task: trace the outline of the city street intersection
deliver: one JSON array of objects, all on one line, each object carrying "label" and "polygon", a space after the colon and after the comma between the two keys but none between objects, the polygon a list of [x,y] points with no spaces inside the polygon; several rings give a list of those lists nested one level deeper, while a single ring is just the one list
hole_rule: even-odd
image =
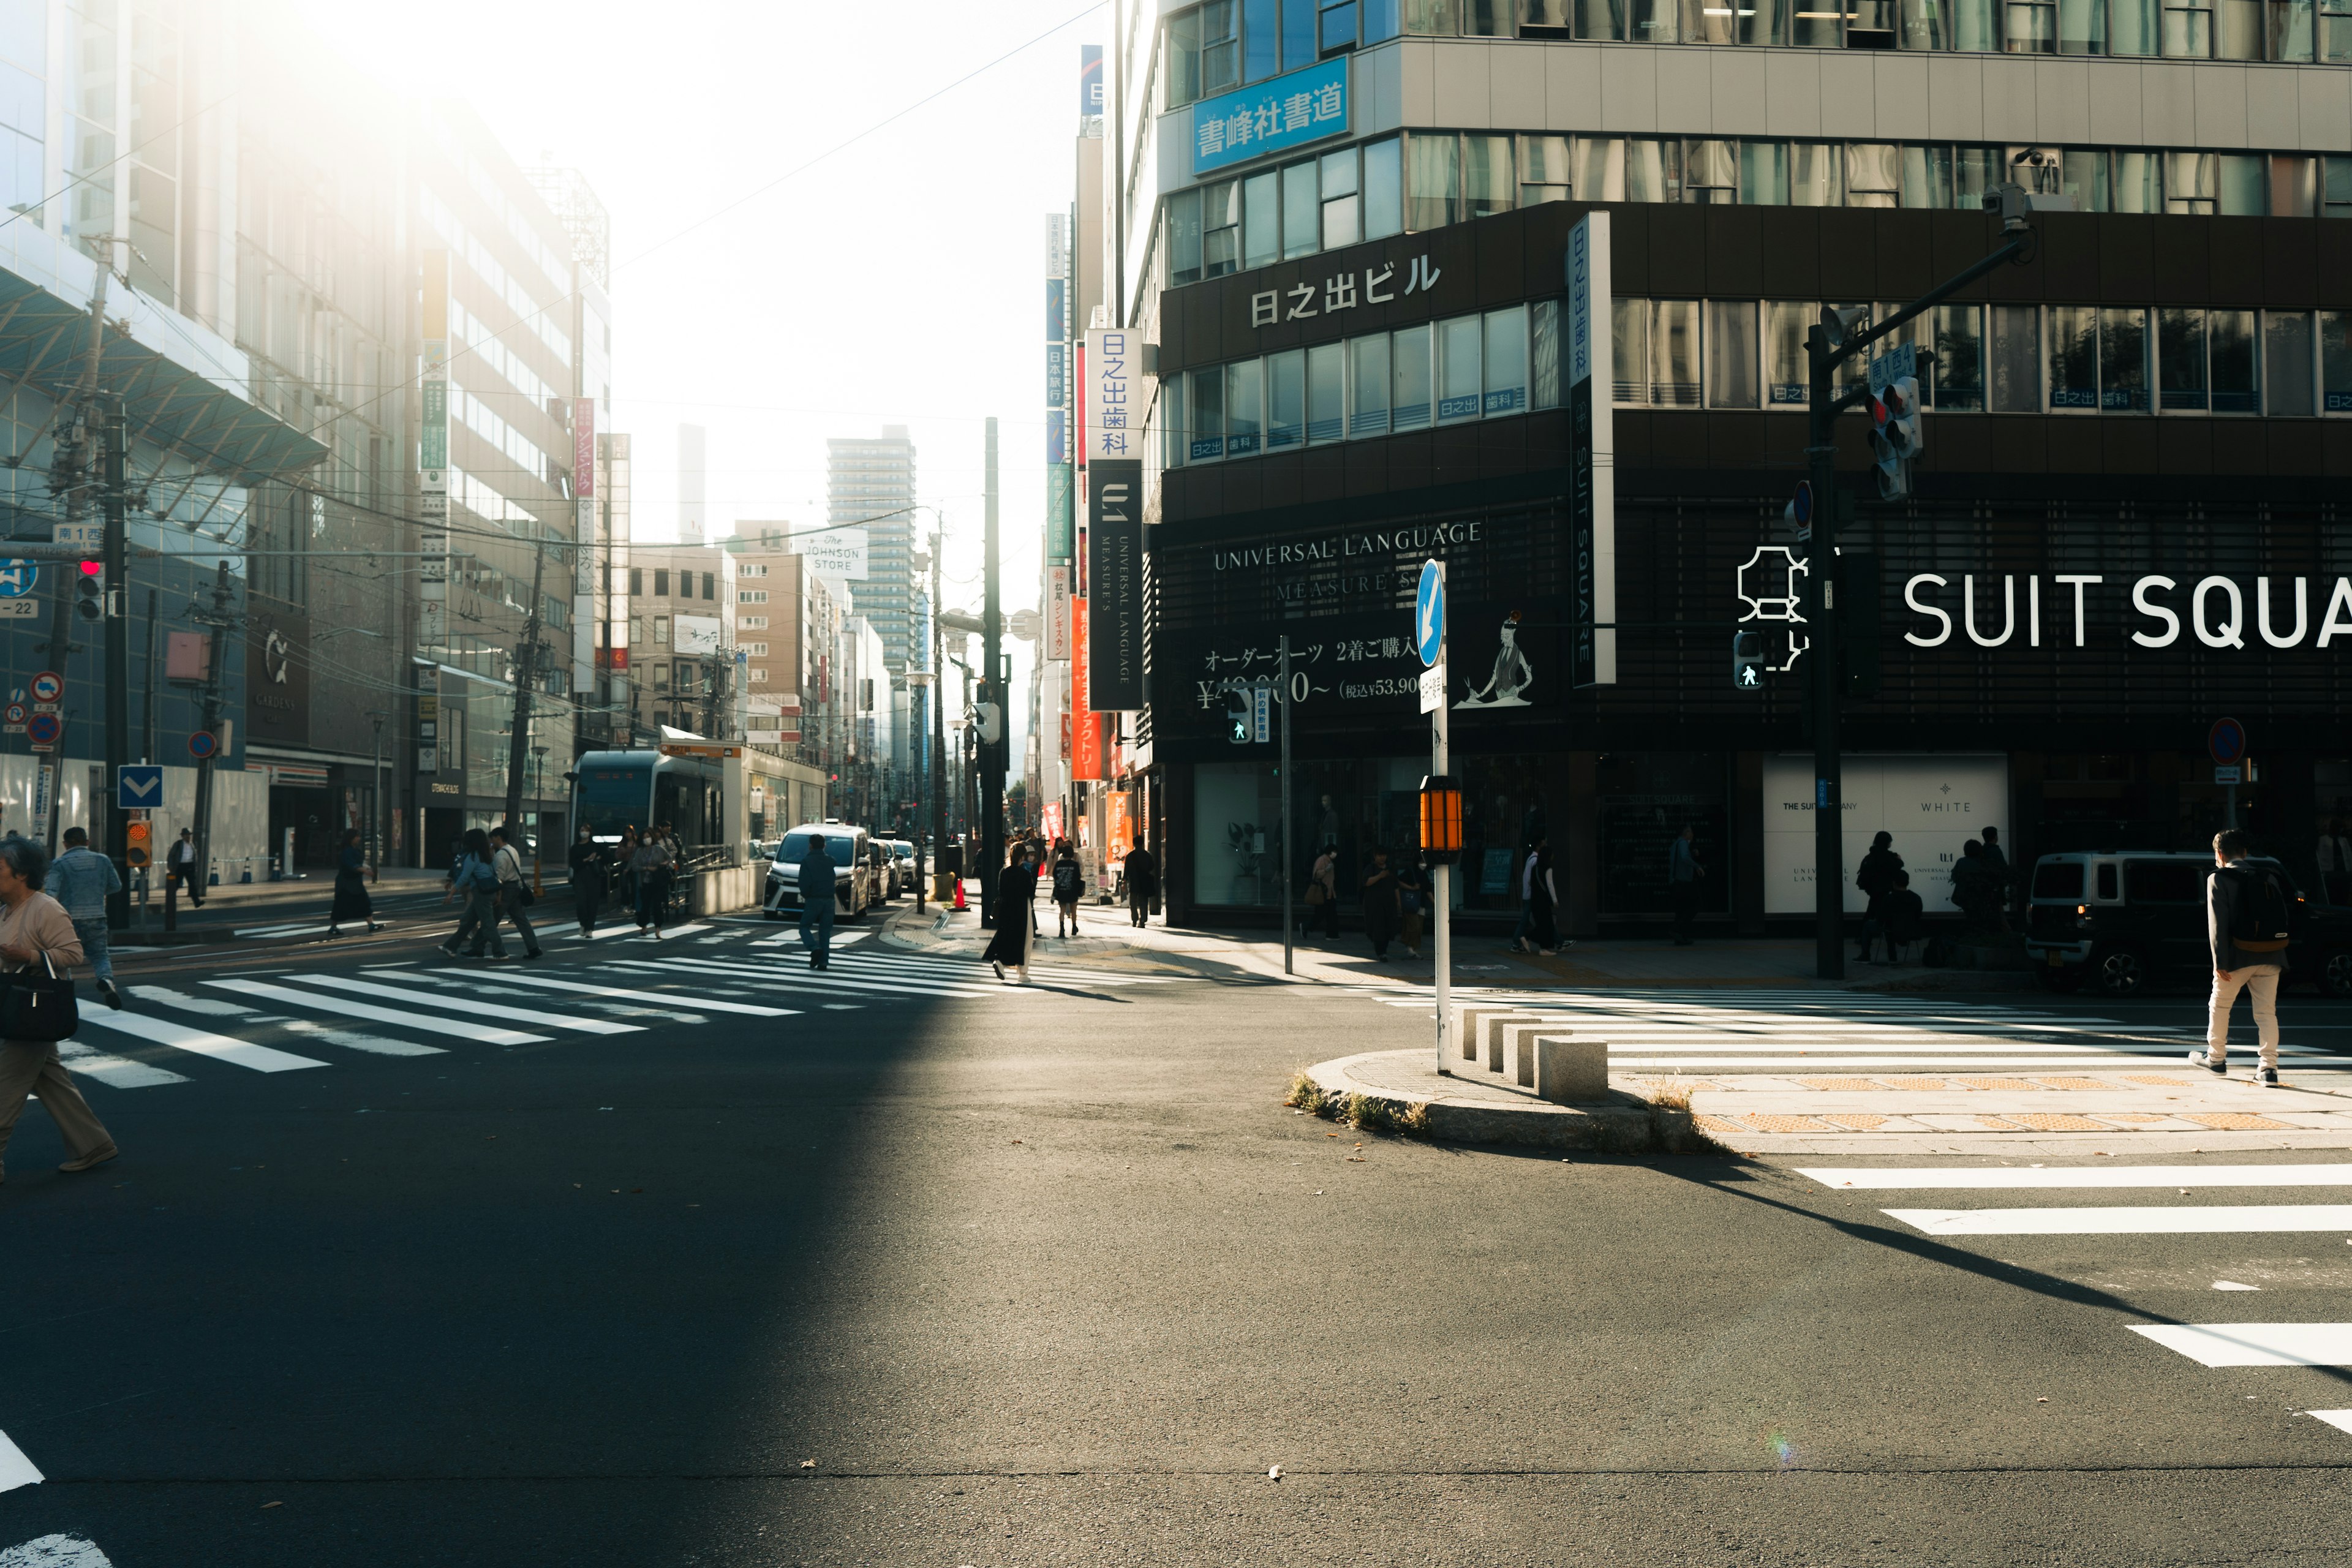
[{"label": "city street intersection", "polygon": [[[1427,1042],[1427,997],[1341,953],[1303,952],[1311,979],[1283,983],[1278,942],[1157,932],[1133,947],[1108,912],[1064,957],[1049,939],[1025,991],[971,958],[970,916],[845,929],[830,972],[811,973],[793,932],[753,917],[583,942],[549,929],[544,960],[453,965],[430,951],[438,923],[353,941],[141,957],[121,1015],[90,1005],[68,1059],[125,1154],[83,1176],[56,1174],[57,1135],[37,1110],[18,1129],[0,1200],[13,1238],[0,1307],[18,1332],[0,1431],[44,1480],[0,1492],[0,1561],[131,1564],[1344,1563],[1946,1563],[2326,1561],[2351,1526],[2352,1221],[2342,1146],[2148,1153],[2112,1138],[2075,1155],[1573,1157],[1375,1137],[1279,1105],[1292,1071],[1318,1058]],[[1691,986],[1544,994],[1610,1020],[1621,1065],[1665,1073],[1932,1070],[2060,1076],[2095,1053],[2151,1075],[2173,1068],[2200,1003]],[[2290,1043],[2321,1046],[2290,1078],[2333,1079],[2343,1009],[2300,993],[2284,1006]]]}]

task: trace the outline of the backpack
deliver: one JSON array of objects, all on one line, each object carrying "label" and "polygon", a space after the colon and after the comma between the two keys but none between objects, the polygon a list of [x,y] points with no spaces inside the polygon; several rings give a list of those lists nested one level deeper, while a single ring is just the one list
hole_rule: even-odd
[{"label": "backpack", "polygon": [[2273,953],[2289,946],[2291,912],[2278,875],[2267,870],[2253,871],[2232,868],[2216,873],[2236,879],[2236,896],[2232,901],[2230,937],[2231,944],[2242,951]]},{"label": "backpack", "polygon": [[1083,892],[1083,874],[1077,862],[1074,860],[1065,860],[1056,863],[1054,869],[1053,885],[1054,899],[1058,902],[1071,902],[1081,897]]}]

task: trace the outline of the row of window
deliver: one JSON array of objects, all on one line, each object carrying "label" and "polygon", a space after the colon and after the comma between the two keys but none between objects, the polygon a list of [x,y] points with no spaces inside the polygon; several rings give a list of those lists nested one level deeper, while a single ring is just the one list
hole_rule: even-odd
[{"label": "row of window", "polygon": [[[2352,416],[2352,310],[2280,311],[2165,307],[1966,304],[1937,307],[1887,339],[1934,352],[1936,365],[1921,377],[1927,404],[1944,412]],[[1548,300],[1257,357],[1170,377],[1162,387],[1163,463],[1171,468],[1559,406],[1558,302]],[[1808,397],[1805,333],[1822,310],[1817,301],[1618,298],[1612,301],[1614,400],[1621,406],[1739,409],[1804,407]],[[1858,362],[1841,372],[1842,389],[1864,375]],[[1879,317],[1901,308],[1881,301]]]},{"label": "row of window", "polygon": [[[654,596],[666,597],[670,595],[672,572],[668,569],[651,569]],[[677,572],[677,597],[690,599],[695,597],[696,573],[688,569]],[[646,568],[629,567],[629,593],[634,597],[645,596]],[[700,582],[700,597],[707,600],[718,597],[715,574],[709,572],[699,573]],[[610,590],[608,568],[606,592]]]},{"label": "row of window", "polygon": [[1171,283],[1182,284],[1410,230],[1418,232],[1551,201],[1636,202],[1977,210],[1985,193],[2006,182],[2071,198],[2074,211],[2352,218],[2352,156],[1935,143],[1875,143],[1439,132],[1386,138],[1168,197],[1165,262]]},{"label": "row of window", "polygon": [[1163,464],[1171,468],[1559,406],[1559,380],[1557,301],[1545,300],[1197,370],[1162,384]]},{"label": "row of window", "polygon": [[1854,0],[1825,9],[1789,0],[1210,0],[1167,19],[1165,108],[1171,109],[1399,35],[1832,48],[1847,47],[2352,64],[2352,0]]}]

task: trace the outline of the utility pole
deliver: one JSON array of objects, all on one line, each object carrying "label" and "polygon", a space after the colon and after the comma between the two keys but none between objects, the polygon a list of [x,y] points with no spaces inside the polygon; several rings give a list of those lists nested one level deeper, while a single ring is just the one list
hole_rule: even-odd
[{"label": "utility pole", "polygon": [[1816,779],[1814,793],[1817,977],[1831,980],[1844,978],[1843,910],[1846,874],[1843,856],[1840,706],[1843,672],[1839,657],[1836,531],[1841,501],[1835,488],[1835,419],[1842,411],[1869,401],[1867,385],[1839,395],[1833,386],[1837,369],[1865,354],[1872,344],[1961,291],[2007,260],[2030,261],[2037,240],[2026,219],[2035,202],[2021,187],[2007,184],[1984,195],[1983,208],[2000,216],[2007,244],[1874,325],[1866,310],[1826,307],[1807,337],[1810,380],[1808,467],[1813,499],[1810,537],[1804,542],[1807,579],[1806,634]]},{"label": "utility pole", "polygon": [[101,610],[105,657],[103,788],[106,799],[104,853],[116,863],[121,886],[106,900],[109,930],[122,931],[129,925],[131,870],[126,858],[128,815],[120,803],[119,781],[129,756],[126,500],[127,469],[127,419],[122,397],[110,393],[100,395],[103,424],[100,493],[104,521],[101,555],[104,586]]},{"label": "utility pole", "polygon": [[990,416],[984,426],[984,584],[982,616],[984,701],[993,700],[998,708],[998,742],[991,743],[975,726],[980,770],[982,860],[982,924],[991,924],[993,880],[1004,859],[1003,811],[1003,769],[998,759],[1009,734],[1009,706],[1001,668],[1003,626],[1000,598],[1000,550],[997,419]]},{"label": "utility pole", "polygon": [[545,559],[544,526],[535,522],[532,587],[522,640],[516,653],[515,690],[503,823],[510,834],[520,830],[526,763],[529,753],[532,695],[541,635],[541,606]]},{"label": "utility pole", "polygon": [[[63,500],[65,521],[71,523],[86,518],[89,508],[89,416],[100,363],[104,333],[104,304],[111,270],[111,237],[92,237],[108,244],[108,257],[99,263],[90,308],[87,353],[75,393],[51,416],[68,421],[54,441],[49,489]],[[71,618],[77,573],[60,566],[53,590],[50,666],[61,679],[67,678],[71,649]],[[55,857],[58,846],[62,781],[59,761],[65,742],[61,732],[57,753],[39,766],[48,780],[47,819],[40,826],[49,855]]]}]

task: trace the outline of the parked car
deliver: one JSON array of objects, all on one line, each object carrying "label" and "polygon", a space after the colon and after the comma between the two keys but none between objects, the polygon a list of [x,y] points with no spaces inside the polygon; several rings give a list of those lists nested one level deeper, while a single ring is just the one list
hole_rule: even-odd
[{"label": "parked car", "polygon": [[867,848],[877,900],[886,903],[896,900],[899,893],[900,887],[895,861],[884,842],[879,840],[870,840]]},{"label": "parked car", "polygon": [[[2037,860],[2030,888],[2025,948],[2045,988],[2067,991],[2087,983],[2103,995],[2118,999],[2142,994],[2159,980],[2205,976],[2212,969],[2206,920],[2207,879],[2216,869],[2210,855],[2192,852],[2116,851],[2053,854]],[[2280,875],[2289,890],[2292,911],[2284,984],[2312,983],[2331,997],[2352,997],[2352,910],[2303,892],[2282,863],[2256,857],[2247,863]]]},{"label": "parked car", "polygon": [[895,875],[896,896],[901,895],[916,887],[915,846],[909,841],[901,839],[879,840],[890,857]]},{"label": "parked car", "polygon": [[802,904],[798,880],[800,864],[806,854],[812,835],[824,838],[828,857],[841,872],[835,880],[836,919],[859,921],[878,899],[872,843],[865,828],[835,824],[809,824],[793,829],[779,842],[770,864],[762,908],[767,918],[780,920],[799,915]]}]

